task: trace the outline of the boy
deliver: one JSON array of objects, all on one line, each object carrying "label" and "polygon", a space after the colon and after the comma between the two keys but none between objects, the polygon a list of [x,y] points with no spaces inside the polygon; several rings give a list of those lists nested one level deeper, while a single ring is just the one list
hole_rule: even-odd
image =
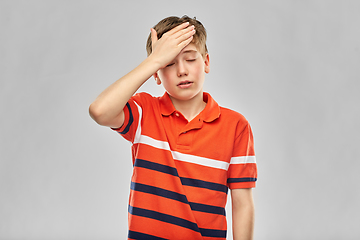
[{"label": "boy", "polygon": [[[206,31],[202,24],[195,19],[185,16],[181,18],[175,17],[165,18],[152,28],[147,43],[148,56],[139,66],[104,90],[92,104],[89,109],[90,115],[98,124],[111,127],[132,143],[133,170],[129,203],[129,239],[226,239],[226,223],[225,210],[228,188],[231,190],[234,239],[253,239],[254,209],[252,191],[257,177],[257,173],[251,129],[247,121],[241,114],[219,106],[208,93],[203,92],[204,74],[209,72],[209,56],[206,45]],[[158,84],[163,84],[166,91],[162,97],[153,97],[146,93],[134,94],[143,83],[148,80],[152,75]]]}]

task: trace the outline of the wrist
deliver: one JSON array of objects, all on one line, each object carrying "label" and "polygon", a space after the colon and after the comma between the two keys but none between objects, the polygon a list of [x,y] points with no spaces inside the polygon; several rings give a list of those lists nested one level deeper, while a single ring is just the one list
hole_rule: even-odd
[{"label": "wrist", "polygon": [[161,62],[155,55],[151,54],[150,54],[146,60],[154,69],[155,70],[154,73],[156,72],[163,67]]}]

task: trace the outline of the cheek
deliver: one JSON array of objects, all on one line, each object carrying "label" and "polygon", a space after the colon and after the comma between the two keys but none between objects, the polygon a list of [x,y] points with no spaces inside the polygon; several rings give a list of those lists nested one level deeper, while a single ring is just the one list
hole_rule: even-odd
[{"label": "cheek", "polygon": [[202,74],[205,70],[203,65],[202,64],[198,64],[200,65],[194,66],[193,71],[193,73],[197,76],[201,76]]},{"label": "cheek", "polygon": [[163,69],[158,72],[160,79],[168,78],[171,74],[171,69],[169,68],[165,69]]}]

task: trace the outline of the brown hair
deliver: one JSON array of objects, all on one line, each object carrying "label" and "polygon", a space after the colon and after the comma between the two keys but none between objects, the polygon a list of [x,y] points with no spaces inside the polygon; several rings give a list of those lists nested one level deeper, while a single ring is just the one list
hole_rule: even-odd
[{"label": "brown hair", "polygon": [[[191,24],[189,25],[194,25],[195,27],[196,32],[193,36],[192,44],[193,43],[194,43],[199,52],[204,56],[208,52],[206,44],[206,40],[207,36],[206,31],[204,27],[200,21],[196,20],[196,18],[191,18],[185,15],[184,16],[180,18],[175,16],[168,17],[162,20],[157,24],[153,27],[156,31],[159,40],[161,38],[163,34],[167,32],[173,28],[183,23],[188,22]],[[152,50],[152,46],[151,33],[150,33],[147,40],[146,48],[148,56],[151,54]]]}]

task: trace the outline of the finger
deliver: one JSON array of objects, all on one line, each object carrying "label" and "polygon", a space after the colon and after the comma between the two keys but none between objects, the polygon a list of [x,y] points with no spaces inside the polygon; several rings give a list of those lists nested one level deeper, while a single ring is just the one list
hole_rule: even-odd
[{"label": "finger", "polygon": [[191,43],[193,39],[193,35],[183,41],[178,45],[180,49],[183,49],[184,48]]},{"label": "finger", "polygon": [[196,30],[194,29],[192,30],[187,32],[181,35],[176,39],[178,43],[178,45],[181,49],[187,46],[193,39],[193,37],[196,32]]},{"label": "finger", "polygon": [[151,29],[151,39],[153,44],[157,42],[158,40],[157,33],[155,29],[151,28],[150,31]]},{"label": "finger", "polygon": [[175,37],[177,40],[182,41],[187,39],[192,36],[196,33],[196,29],[195,31],[194,26],[191,26],[183,30],[176,35],[179,35]]},{"label": "finger", "polygon": [[[188,27],[179,31],[175,33],[174,33],[173,37],[176,39],[183,37],[185,35],[194,31],[195,27],[192,25],[193,26],[188,26]],[[191,33],[190,35],[192,35]],[[189,37],[188,35],[187,37]]]},{"label": "finger", "polygon": [[167,32],[170,36],[171,35],[185,28],[191,23],[187,22],[184,22],[186,23],[183,23],[173,28]]}]

